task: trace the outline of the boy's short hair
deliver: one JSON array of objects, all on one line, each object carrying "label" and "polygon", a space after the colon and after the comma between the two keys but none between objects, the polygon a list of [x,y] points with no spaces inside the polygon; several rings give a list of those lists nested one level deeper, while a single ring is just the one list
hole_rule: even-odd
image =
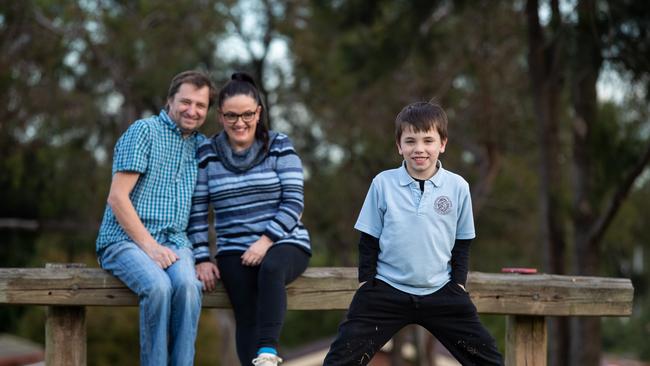
[{"label": "boy's short hair", "polygon": [[447,129],[448,121],[446,113],[440,105],[434,102],[416,102],[408,105],[402,109],[395,119],[395,132],[396,140],[399,144],[403,132],[407,127],[411,127],[414,132],[425,132],[434,129],[438,132],[443,141],[447,139],[448,135]]}]

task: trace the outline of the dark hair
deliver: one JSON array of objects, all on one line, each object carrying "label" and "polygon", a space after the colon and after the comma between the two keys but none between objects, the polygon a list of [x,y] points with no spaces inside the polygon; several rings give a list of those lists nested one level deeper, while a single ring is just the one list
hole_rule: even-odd
[{"label": "dark hair", "polygon": [[447,115],[441,106],[435,102],[416,102],[410,104],[403,108],[397,116],[395,122],[395,132],[396,140],[399,144],[403,130],[410,126],[416,132],[425,132],[435,128],[443,141],[448,138],[447,126],[448,122]]},{"label": "dark hair", "polygon": [[231,75],[231,79],[222,87],[218,95],[218,107],[221,108],[226,99],[239,95],[248,95],[254,99],[262,109],[260,115],[260,120],[256,127],[255,138],[263,143],[263,147],[266,151],[268,147],[269,139],[269,129],[266,120],[265,108],[258,89],[254,80],[250,75],[244,72],[236,72]]},{"label": "dark hair", "polygon": [[198,88],[202,88],[206,86],[209,88],[209,103],[208,107],[211,107],[214,103],[216,92],[216,87],[209,76],[205,72],[197,70],[189,70],[177,74],[172,80],[168,91],[167,100],[174,97],[182,85],[186,83],[191,84]]}]

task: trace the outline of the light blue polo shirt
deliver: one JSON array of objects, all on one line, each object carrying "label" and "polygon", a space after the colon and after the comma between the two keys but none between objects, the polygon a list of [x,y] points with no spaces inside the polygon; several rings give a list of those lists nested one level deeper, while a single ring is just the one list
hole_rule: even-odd
[{"label": "light blue polo shirt", "polygon": [[452,249],[456,239],[473,239],[475,234],[469,185],[461,176],[443,169],[441,164],[438,160],[438,171],[434,176],[425,182],[424,194],[420,191],[419,183],[410,176],[403,164],[398,168],[382,172],[375,177],[371,185],[354,228],[358,230],[379,238],[380,252],[378,258],[376,278],[381,280],[402,291],[416,295],[427,295],[435,292],[444,286],[450,279],[451,267],[450,262]]}]

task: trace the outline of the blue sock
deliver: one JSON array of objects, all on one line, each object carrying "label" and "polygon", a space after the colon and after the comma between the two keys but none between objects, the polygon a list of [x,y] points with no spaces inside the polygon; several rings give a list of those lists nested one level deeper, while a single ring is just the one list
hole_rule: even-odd
[{"label": "blue sock", "polygon": [[269,353],[275,355],[277,355],[277,351],[275,348],[271,347],[262,347],[257,351],[257,355],[259,355],[262,353]]}]

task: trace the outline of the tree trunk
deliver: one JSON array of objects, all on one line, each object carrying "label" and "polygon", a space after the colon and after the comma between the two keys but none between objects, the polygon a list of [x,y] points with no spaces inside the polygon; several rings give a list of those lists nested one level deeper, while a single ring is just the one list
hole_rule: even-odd
[{"label": "tree trunk", "polygon": [[[539,19],[539,5],[537,0],[528,0],[526,9],[528,24],[529,51],[528,58],[535,117],[538,125],[539,157],[539,172],[540,178],[539,189],[541,238],[544,251],[544,270],[550,273],[565,274],[565,229],[563,223],[561,196],[562,188],[562,180],[560,158],[560,118],[559,107],[564,81],[564,47],[561,35],[561,21],[558,2],[552,1],[552,15],[550,40],[547,41]],[[569,324],[567,318],[551,318],[549,329],[550,364],[558,366],[568,365],[569,343]]]},{"label": "tree trunk", "polygon": [[[601,197],[596,197],[592,174],[595,165],[589,150],[593,140],[593,130],[596,123],[598,106],[596,85],[602,63],[599,40],[595,22],[596,9],[595,0],[581,0],[578,4],[578,21],[571,67],[571,87],[573,108],[575,112],[573,127],[573,186],[574,190],[573,213],[574,239],[574,271],[581,275],[597,275],[599,271],[599,241],[591,238],[590,233],[597,220],[595,210]],[[596,366],[600,365],[601,344],[600,320],[596,318],[579,318],[572,321],[572,341],[570,357],[572,365]]]}]

